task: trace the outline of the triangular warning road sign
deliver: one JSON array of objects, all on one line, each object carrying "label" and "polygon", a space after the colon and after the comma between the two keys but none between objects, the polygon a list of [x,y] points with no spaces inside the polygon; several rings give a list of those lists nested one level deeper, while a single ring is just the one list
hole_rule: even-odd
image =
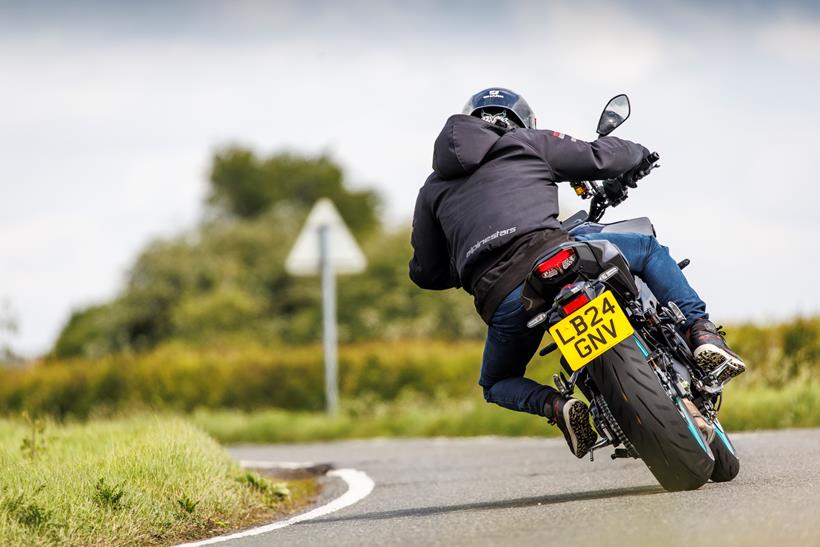
[{"label": "triangular warning road sign", "polygon": [[321,227],[327,226],[329,231],[329,243],[330,261],[336,273],[360,273],[366,268],[366,261],[365,257],[342,218],[333,204],[329,199],[323,198],[318,201],[309,214],[305,224],[286,260],[286,270],[293,275],[318,275],[320,271],[320,242],[319,235]]}]

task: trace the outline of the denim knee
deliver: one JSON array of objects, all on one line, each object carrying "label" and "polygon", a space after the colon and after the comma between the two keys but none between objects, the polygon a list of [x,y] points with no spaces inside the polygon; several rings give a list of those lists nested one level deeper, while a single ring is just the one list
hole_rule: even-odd
[{"label": "denim knee", "polygon": [[637,234],[639,241],[641,251],[641,261],[639,269],[640,273],[644,271],[648,260],[659,253],[668,255],[669,251],[668,247],[661,245],[655,236],[643,234]]},{"label": "denim knee", "polygon": [[650,240],[649,244],[650,248],[650,252],[656,252],[660,251],[661,252],[668,253],[669,249],[667,246],[663,245],[659,242],[655,236],[645,236]]}]

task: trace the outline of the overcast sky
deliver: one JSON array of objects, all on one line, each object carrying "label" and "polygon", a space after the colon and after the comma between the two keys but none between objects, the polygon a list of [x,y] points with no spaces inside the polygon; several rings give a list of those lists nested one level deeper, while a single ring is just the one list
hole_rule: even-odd
[{"label": "overcast sky", "polygon": [[[820,10],[809,3],[649,2],[343,2],[0,2],[0,298],[9,298],[22,327],[12,346],[28,355],[47,350],[72,309],[113,297],[138,250],[153,237],[173,234],[193,225],[201,212],[209,159],[215,148],[236,142],[266,153],[284,148],[307,152],[329,151],[347,170],[351,184],[378,188],[385,200],[390,223],[408,222],[418,189],[430,171],[432,142],[448,114],[459,111],[469,94],[492,85],[510,87],[528,97],[541,126],[590,140],[603,102],[620,91],[630,94],[634,115],[616,134],[640,142],[662,154],[662,165],[623,206],[609,212],[608,220],[648,215],[675,257],[693,259],[687,273],[717,320],[768,319],[820,312],[820,293],[817,289],[820,181],[816,165],[820,108]],[[582,207],[566,189],[563,203]]]}]

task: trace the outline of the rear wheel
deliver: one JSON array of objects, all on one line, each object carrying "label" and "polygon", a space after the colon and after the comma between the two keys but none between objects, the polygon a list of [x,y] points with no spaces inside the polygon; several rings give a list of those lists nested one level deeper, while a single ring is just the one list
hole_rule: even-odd
[{"label": "rear wheel", "polygon": [[622,431],[658,481],[666,489],[672,491],[697,489],[710,479],[715,464],[713,455],[684,405],[671,400],[645,356],[645,344],[635,335],[628,338],[585,367]]},{"label": "rear wheel", "polygon": [[715,465],[710,478],[716,482],[725,482],[730,481],[736,477],[739,471],[740,463],[735,451],[735,449],[718,420],[716,419],[714,423],[715,429],[715,436],[710,446],[710,448],[715,458]]}]

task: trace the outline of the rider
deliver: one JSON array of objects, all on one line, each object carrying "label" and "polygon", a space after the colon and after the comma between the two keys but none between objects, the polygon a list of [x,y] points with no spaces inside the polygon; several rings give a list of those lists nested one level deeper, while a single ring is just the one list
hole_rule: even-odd
[{"label": "rider", "polygon": [[727,360],[733,377],[746,369],[741,359],[725,345],[722,331],[709,321],[705,306],[668,252],[654,237],[636,233],[599,233],[571,236],[558,223],[558,182],[609,179],[633,171],[650,152],[641,145],[606,135],[589,144],[556,131],[536,130],[536,118],[524,98],[505,88],[489,88],[471,96],[462,113],[450,117],[434,144],[433,171],[419,192],[414,213],[412,240],[414,255],[409,265],[411,279],[421,288],[436,290],[461,287],[474,296],[475,308],[489,326],[479,381],[486,400],[506,408],[543,416],[561,429],[571,450],[578,458],[585,456],[597,437],[590,424],[587,405],[577,399],[564,397],[553,388],[524,377],[526,366],[538,348],[544,332],[541,327],[527,328],[528,316],[520,300],[524,280],[536,259],[550,249],[569,240],[606,239],[618,247],[630,265],[630,270],[644,280],[660,302],[675,302],[685,316],[687,337],[699,364],[711,370]]}]

